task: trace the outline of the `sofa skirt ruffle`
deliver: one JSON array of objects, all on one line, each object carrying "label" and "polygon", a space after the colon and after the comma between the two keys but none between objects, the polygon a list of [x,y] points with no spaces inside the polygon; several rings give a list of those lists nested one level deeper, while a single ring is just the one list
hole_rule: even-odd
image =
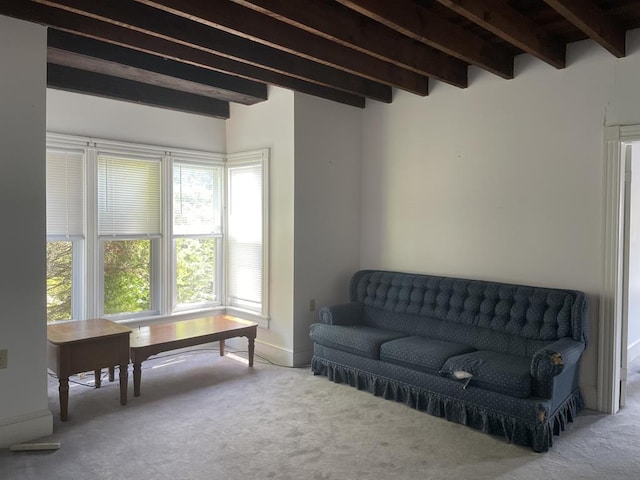
[{"label": "sofa skirt ruffle", "polygon": [[431,391],[391,379],[380,375],[337,363],[314,355],[311,367],[314,374],[326,376],[331,381],[348,385],[386,399],[404,403],[410,407],[453,422],[465,425],[491,435],[503,436],[507,442],[530,447],[537,452],[546,452],[553,444],[553,436],[565,430],[567,424],[575,419],[577,414],[583,407],[583,398],[578,388],[551,414],[546,416],[546,409],[541,409],[536,424],[511,415],[499,412]]}]

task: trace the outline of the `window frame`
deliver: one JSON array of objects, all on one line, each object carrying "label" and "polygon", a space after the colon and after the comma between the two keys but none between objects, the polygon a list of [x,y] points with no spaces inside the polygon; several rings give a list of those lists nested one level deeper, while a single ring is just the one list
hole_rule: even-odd
[{"label": "window frame", "polygon": [[[171,261],[170,268],[171,290],[170,294],[171,304],[170,311],[174,313],[187,312],[193,310],[213,309],[223,307],[225,298],[224,269],[225,262],[224,251],[226,218],[225,217],[225,187],[224,183],[225,175],[224,157],[220,162],[205,162],[198,158],[188,158],[177,155],[170,159],[170,170],[171,176],[168,187],[168,201],[171,205],[169,213],[168,229],[170,233],[170,252],[169,257]],[[173,185],[173,169],[175,163],[198,166],[208,166],[221,168],[220,211],[221,232],[208,234],[174,234],[173,229],[173,200],[174,196]],[[193,304],[178,304],[177,299],[178,292],[177,287],[177,265],[176,242],[180,238],[216,238],[216,255],[217,263],[215,267],[216,273],[216,283],[215,287],[216,299],[212,302],[205,302]]]},{"label": "window frame", "polygon": [[65,137],[58,135],[48,135],[46,149],[47,162],[48,156],[51,151],[58,153],[70,152],[81,156],[82,170],[82,180],[81,194],[83,199],[82,224],[82,233],[69,235],[47,234],[46,243],[53,242],[68,241],[72,243],[71,300],[71,319],[86,318],[86,304],[84,292],[86,288],[85,272],[87,243],[87,201],[88,197],[87,190],[87,160],[86,143],[77,137]]},{"label": "window frame", "polygon": [[[90,240],[96,244],[97,264],[97,295],[94,307],[97,317],[103,317],[116,321],[146,317],[154,317],[162,314],[162,299],[164,294],[163,277],[166,261],[162,253],[162,245],[166,236],[165,225],[162,218],[163,214],[163,193],[165,185],[163,166],[166,156],[166,152],[162,150],[156,150],[134,146],[127,148],[120,144],[110,148],[109,142],[100,142],[92,152],[91,158],[96,175],[91,180],[95,182],[95,188],[89,193],[95,204],[93,222],[96,229],[95,235]],[[136,234],[124,233],[101,234],[99,224],[100,220],[99,203],[99,163],[101,157],[154,163],[158,162],[159,184],[159,199],[160,219],[159,232],[147,234],[142,233]],[[105,241],[129,241],[131,240],[150,240],[150,301],[149,309],[143,311],[112,314],[105,314],[104,295],[105,291],[104,248]]]}]

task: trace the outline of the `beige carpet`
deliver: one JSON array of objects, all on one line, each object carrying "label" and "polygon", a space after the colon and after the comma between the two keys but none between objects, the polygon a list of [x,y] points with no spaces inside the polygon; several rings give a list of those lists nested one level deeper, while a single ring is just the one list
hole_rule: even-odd
[{"label": "beige carpet", "polygon": [[[431,416],[311,374],[308,369],[290,369],[259,362],[253,369],[211,350],[200,350],[149,360],[143,364],[142,397],[134,398],[130,379],[129,405],[120,406],[117,382],[105,382],[99,390],[80,385],[71,387],[69,421],[64,423],[55,420],[53,435],[39,441],[60,441],[61,449],[51,452],[12,452],[0,449],[0,479],[77,479],[214,479],[486,479],[640,479],[640,362],[631,369],[628,407],[613,417],[584,411],[562,436],[554,438],[554,446],[548,454],[537,454],[528,449]],[[50,409],[58,416],[57,380],[52,378],[49,387]],[[93,376],[73,379],[89,384]]]}]

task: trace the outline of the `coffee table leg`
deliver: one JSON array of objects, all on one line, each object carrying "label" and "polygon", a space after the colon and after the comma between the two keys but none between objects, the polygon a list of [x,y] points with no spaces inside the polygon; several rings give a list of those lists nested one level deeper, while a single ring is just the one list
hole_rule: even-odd
[{"label": "coffee table leg", "polygon": [[61,421],[67,421],[68,415],[68,402],[69,388],[68,378],[59,378],[59,390],[60,412],[60,417]]},{"label": "coffee table leg", "polygon": [[225,340],[223,339],[222,338],[219,342],[219,346],[220,356],[224,356],[225,352]]},{"label": "coffee table leg", "polygon": [[141,373],[141,363],[134,363],[133,366],[134,389],[134,396],[136,397],[140,396]]},{"label": "coffee table leg", "polygon": [[255,338],[249,336],[248,341],[248,355],[249,367],[253,366],[254,355],[255,343]]},{"label": "coffee table leg", "polygon": [[119,375],[120,397],[120,401],[121,405],[126,405],[127,401],[128,372],[128,363],[126,364],[120,364],[119,369]]},{"label": "coffee table leg", "polygon": [[95,388],[100,388],[101,386],[101,373],[102,373],[101,369],[96,369],[94,372],[95,384]]},{"label": "coffee table leg", "polygon": [[109,369],[109,381],[112,382],[114,381],[115,377],[115,368],[114,366],[110,366]]}]

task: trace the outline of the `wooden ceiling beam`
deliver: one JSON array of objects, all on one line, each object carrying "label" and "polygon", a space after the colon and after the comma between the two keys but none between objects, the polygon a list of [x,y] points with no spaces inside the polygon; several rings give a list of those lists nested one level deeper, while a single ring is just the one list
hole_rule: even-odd
[{"label": "wooden ceiling beam", "polygon": [[[499,76],[506,79],[513,79],[513,56],[498,46],[490,44],[482,38],[476,35],[428,10],[419,4],[411,0],[395,0],[391,2],[384,0],[336,0],[341,4],[406,36],[468,63],[478,66]],[[245,3],[255,3],[266,4],[285,2],[287,0],[241,0]],[[334,22],[329,18],[326,23],[330,24]],[[391,49],[395,48],[394,44],[390,44]],[[307,8],[305,4],[305,13]]]},{"label": "wooden ceiling beam", "polygon": [[[420,95],[428,95],[428,77],[391,64],[315,35],[229,1],[219,0],[212,2],[208,0],[136,0],[140,3],[200,23],[207,28],[220,30],[272,48],[354,74]],[[463,64],[458,74],[454,68],[438,70],[442,63],[434,63],[430,75],[460,86],[466,85],[466,68]],[[443,56],[442,61],[448,60]]]},{"label": "wooden ceiling beam", "polygon": [[123,78],[127,78],[147,83],[232,102],[250,105],[267,100],[267,88],[266,84],[206,69],[145,53],[50,28],[48,32],[48,62]]},{"label": "wooden ceiling beam", "polygon": [[[220,93],[218,89],[212,89],[202,84],[187,81],[165,75],[157,74],[144,70],[119,63],[104,60],[97,58],[49,47],[47,51],[47,64],[63,66],[78,70],[97,73],[107,76],[130,80],[143,84],[147,84],[188,93],[204,97],[212,98],[223,101],[230,101],[227,94]],[[234,102],[249,105],[258,103],[254,100],[240,99],[241,101],[232,96]]]},{"label": "wooden ceiling beam", "polygon": [[141,104],[224,119],[229,119],[229,103],[208,97],[193,94],[121,78],[113,77],[93,72],[81,70],[54,64],[47,64],[47,86],[53,88]]},{"label": "wooden ceiling beam", "polygon": [[625,30],[620,26],[592,0],[545,0],[546,3],[592,39],[603,47],[616,57],[621,58],[625,56]]},{"label": "wooden ceiling beam", "polygon": [[[438,50],[406,36],[379,22],[358,13],[339,4],[344,2],[329,0],[305,0],[303,5],[289,0],[231,0],[234,2],[309,33],[382,60],[423,75],[436,77],[438,71],[458,71],[456,78],[462,78],[462,72],[466,72],[466,65],[449,57]],[[396,3],[385,2],[391,10],[395,10]]]},{"label": "wooden ceiling beam", "polygon": [[[274,85],[361,108],[365,106],[365,96],[386,103],[391,103],[392,95],[390,87],[311,62],[300,65],[293,65],[293,69],[307,69],[307,75],[296,76],[270,69],[191,47],[116,24],[49,6],[37,4],[29,1],[0,3],[0,14],[6,15],[54,27],[66,31],[151,54],[224,73],[230,73],[244,78]],[[286,58],[278,59],[280,64],[286,65]],[[314,81],[306,80],[307,76],[315,76]]]},{"label": "wooden ceiling beam", "polygon": [[49,6],[112,24],[167,41],[262,68],[266,68],[284,75],[289,75],[306,81],[349,91],[348,85],[354,81],[373,91],[385,86],[376,82],[269,47],[217,29],[213,29],[201,23],[156,9],[131,0],[114,0],[95,2],[88,2],[84,0],[33,0],[33,2]]},{"label": "wooden ceiling beam", "polygon": [[[68,67],[136,81],[143,83],[186,92],[217,99],[247,105],[252,105],[262,101],[252,97],[245,99],[232,94],[228,100],[225,93],[202,84],[178,79],[174,77],[154,73],[125,65],[50,47],[48,47],[47,63]],[[326,89],[320,86],[314,86],[311,95],[318,96],[334,101],[359,108],[365,108],[365,99],[345,92]],[[304,92],[306,86],[301,86],[298,91]]]},{"label": "wooden ceiling beam", "polygon": [[546,35],[538,25],[527,17],[514,9],[504,0],[438,0],[441,4],[478,25],[511,44],[547,63],[557,68],[564,68],[566,64],[566,49],[564,45]]}]

